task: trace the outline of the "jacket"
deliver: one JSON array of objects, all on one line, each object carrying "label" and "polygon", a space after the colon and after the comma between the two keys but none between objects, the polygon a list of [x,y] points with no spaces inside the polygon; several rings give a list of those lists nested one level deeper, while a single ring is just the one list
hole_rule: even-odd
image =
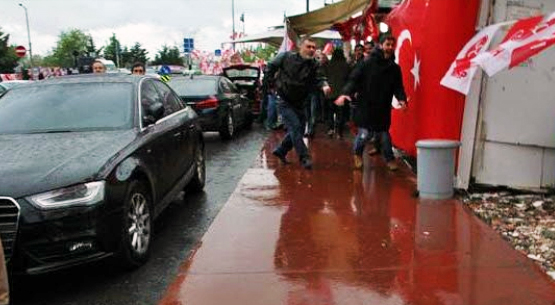
[{"label": "jacket", "polygon": [[283,100],[295,108],[301,109],[309,94],[322,87],[327,86],[326,78],[318,62],[314,59],[305,59],[295,52],[285,52],[279,54],[273,61],[268,64],[265,73],[264,82],[270,84],[274,83],[278,94]]},{"label": "jacket", "polygon": [[359,104],[354,116],[355,123],[360,127],[369,129],[373,131],[388,131],[391,124],[391,120],[392,100],[394,95],[399,100],[407,101],[402,81],[402,75],[400,67],[395,62],[393,56],[387,59],[384,57],[383,50],[375,48],[372,52],[369,58],[357,65],[351,73],[348,81],[341,93],[348,96],[358,92],[358,98]]}]

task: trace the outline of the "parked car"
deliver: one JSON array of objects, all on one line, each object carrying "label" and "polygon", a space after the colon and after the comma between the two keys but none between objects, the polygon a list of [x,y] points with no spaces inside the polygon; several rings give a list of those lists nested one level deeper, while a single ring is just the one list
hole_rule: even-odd
[{"label": "parked car", "polygon": [[262,90],[261,70],[258,66],[254,66],[243,64],[229,66],[223,69],[223,75],[228,78],[234,83],[241,93],[245,94],[250,102],[252,112],[255,116],[259,115],[261,110]]},{"label": "parked car", "polygon": [[140,77],[120,74],[87,74],[46,80],[13,88],[0,98],[0,188],[0,232],[6,256],[13,271],[31,274],[43,273],[113,256],[117,257],[125,267],[137,267],[147,261],[151,248],[153,221],[181,190],[200,191],[205,183],[205,157],[203,137],[196,113],[182,102],[174,91],[157,79],[145,76]]},{"label": "parked car", "polygon": [[222,76],[206,75],[197,76],[193,75],[188,77],[172,77],[167,84],[177,92],[181,99],[193,108],[198,114],[200,118],[200,123],[204,131],[217,131],[222,139],[229,139],[233,137],[237,128],[242,127],[249,128],[253,122],[253,115],[247,98],[239,92],[238,88],[227,78]]},{"label": "parked car", "polygon": [[11,81],[6,81],[0,82],[0,96],[1,96],[8,90],[16,86],[23,84],[27,84],[33,81],[23,80],[9,80]]}]

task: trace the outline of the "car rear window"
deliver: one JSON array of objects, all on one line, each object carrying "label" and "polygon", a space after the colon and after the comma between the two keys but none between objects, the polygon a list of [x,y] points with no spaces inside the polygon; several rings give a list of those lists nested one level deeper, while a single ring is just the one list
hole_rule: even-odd
[{"label": "car rear window", "polygon": [[212,79],[174,79],[167,83],[179,96],[198,96],[217,95],[217,77]]},{"label": "car rear window", "polygon": [[18,86],[7,92],[0,100],[0,133],[36,133],[45,132],[118,129],[131,128],[133,124],[133,85],[129,83],[61,83],[57,84],[46,84],[38,86]]}]

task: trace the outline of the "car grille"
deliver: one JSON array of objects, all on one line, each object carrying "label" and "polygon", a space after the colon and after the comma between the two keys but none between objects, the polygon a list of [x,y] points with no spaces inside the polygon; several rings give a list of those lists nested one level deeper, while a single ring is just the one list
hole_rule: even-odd
[{"label": "car grille", "polygon": [[6,262],[9,262],[13,252],[15,241],[17,234],[17,228],[20,209],[16,201],[10,198],[0,197],[0,236],[2,240],[2,244],[4,251],[5,258]]}]

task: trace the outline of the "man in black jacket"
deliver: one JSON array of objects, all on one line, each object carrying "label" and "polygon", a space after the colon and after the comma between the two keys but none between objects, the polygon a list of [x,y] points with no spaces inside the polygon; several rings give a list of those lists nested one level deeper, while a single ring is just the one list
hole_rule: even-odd
[{"label": "man in black jacket", "polygon": [[357,169],[362,168],[362,156],[365,144],[374,135],[380,142],[381,150],[389,169],[393,171],[397,169],[393,152],[389,130],[391,123],[392,97],[396,97],[402,109],[407,108],[406,95],[403,87],[401,69],[395,62],[395,37],[387,36],[382,39],[382,48],[375,48],[372,52],[369,59],[358,65],[349,76],[349,80],[343,89],[342,95],[334,102],[338,105],[343,105],[346,100],[351,100],[350,96],[357,91],[360,103],[355,115],[355,120],[360,129],[354,143],[354,162]]},{"label": "man in black jacket", "polygon": [[278,55],[273,61],[269,63],[265,72],[265,77],[271,78],[276,77],[275,82],[270,79],[264,81],[275,84],[277,92],[277,105],[287,130],[287,134],[281,143],[272,153],[285,164],[288,163],[286,157],[287,153],[294,147],[302,165],[306,169],[312,169],[312,162],[307,148],[303,141],[304,130],[306,122],[306,117],[304,113],[304,104],[308,99],[309,94],[319,87],[323,90],[326,95],[330,93],[331,90],[327,83],[319,64],[314,58],[316,47],[315,41],[309,37],[304,37],[301,42],[299,52],[285,52]]}]

